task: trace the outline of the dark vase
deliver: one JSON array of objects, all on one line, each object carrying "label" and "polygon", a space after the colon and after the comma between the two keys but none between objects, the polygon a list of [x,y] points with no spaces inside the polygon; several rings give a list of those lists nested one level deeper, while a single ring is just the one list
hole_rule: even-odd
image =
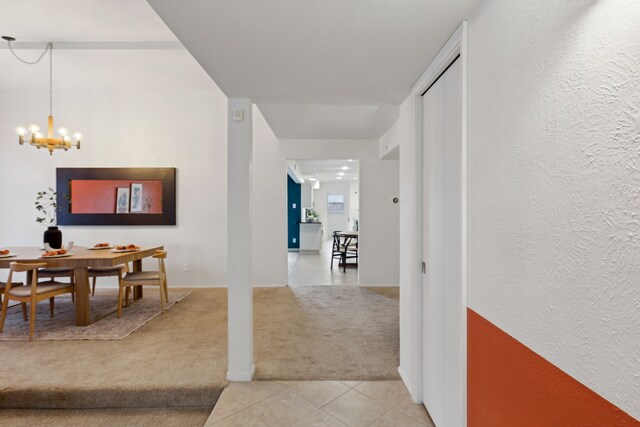
[{"label": "dark vase", "polygon": [[51,248],[56,249],[60,249],[62,246],[62,232],[55,226],[50,226],[44,233],[44,243],[46,244],[48,243]]}]

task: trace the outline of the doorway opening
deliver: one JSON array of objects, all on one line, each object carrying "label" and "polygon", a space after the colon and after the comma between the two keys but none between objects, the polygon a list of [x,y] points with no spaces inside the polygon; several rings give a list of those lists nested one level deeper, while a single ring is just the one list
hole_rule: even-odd
[{"label": "doorway opening", "polygon": [[294,287],[313,286],[358,286],[358,270],[359,250],[358,246],[359,228],[359,161],[352,159],[324,160],[287,160],[287,204],[288,226],[287,246],[288,250],[288,286]]}]

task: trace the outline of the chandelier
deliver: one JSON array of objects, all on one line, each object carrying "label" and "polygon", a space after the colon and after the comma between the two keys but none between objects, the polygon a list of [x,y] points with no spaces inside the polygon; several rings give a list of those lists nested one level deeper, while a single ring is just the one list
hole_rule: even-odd
[{"label": "chandelier", "polygon": [[48,51],[50,60],[49,73],[49,107],[50,113],[48,119],[46,137],[40,130],[38,125],[32,124],[27,127],[18,127],[16,130],[19,136],[19,144],[22,145],[26,142],[39,149],[46,148],[52,156],[54,149],[62,149],[66,151],[73,146],[80,150],[80,145],[81,133],[75,133],[72,137],[66,128],[62,127],[57,130],[59,137],[54,137],[53,98],[53,78],[53,67],[52,62],[53,44],[49,42],[40,57],[34,61],[27,61],[19,57],[14,51],[11,45],[15,38],[7,36],[1,38],[7,41],[11,52],[17,59],[26,64],[33,65],[39,63]]}]

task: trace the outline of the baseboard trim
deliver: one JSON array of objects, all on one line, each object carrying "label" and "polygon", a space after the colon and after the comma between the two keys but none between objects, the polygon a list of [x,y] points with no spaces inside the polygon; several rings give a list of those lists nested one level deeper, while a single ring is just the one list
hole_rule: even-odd
[{"label": "baseboard trim", "polygon": [[286,287],[289,285],[283,284],[269,284],[263,285],[255,284],[254,283],[253,288],[277,288]]},{"label": "baseboard trim", "polygon": [[398,372],[405,386],[409,392],[414,403],[419,404],[423,403],[420,399],[416,399],[414,396],[415,394],[413,388],[413,384],[409,379],[402,366],[398,366]]},{"label": "baseboard trim", "polygon": [[255,373],[255,365],[252,365],[251,370],[247,372],[248,371],[240,371],[236,372],[228,371],[227,374],[227,380],[235,382],[247,382],[251,381]]},{"label": "baseboard trim", "polygon": [[357,286],[364,287],[386,287],[399,287],[399,284],[360,284]]}]

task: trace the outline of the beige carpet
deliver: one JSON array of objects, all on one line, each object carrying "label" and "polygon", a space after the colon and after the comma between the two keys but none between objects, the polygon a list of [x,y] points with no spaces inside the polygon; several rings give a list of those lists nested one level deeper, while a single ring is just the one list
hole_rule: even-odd
[{"label": "beige carpet", "polygon": [[[0,408],[206,407],[213,406],[226,383],[227,357],[227,289],[192,289],[192,293],[165,313],[155,318],[124,339],[114,340],[0,341],[0,353],[7,362],[0,365]],[[307,288],[256,289],[254,293],[255,355],[256,379],[328,379],[359,380],[398,379],[398,288],[311,287]]]},{"label": "beige carpet", "polygon": [[395,288],[320,287],[261,289],[254,290],[254,330],[256,379],[309,380],[337,379],[348,380],[369,380],[398,379],[399,353],[399,289]]},{"label": "beige carpet", "polygon": [[139,427],[172,427],[179,426],[184,427],[188,426],[199,427],[204,425],[212,409],[211,407],[197,408],[136,408],[65,410],[54,409],[44,410],[0,410],[0,426],[23,427],[66,427],[71,426],[112,427],[116,426]]},{"label": "beige carpet", "polygon": [[0,364],[0,408],[63,408],[212,407],[225,384],[227,347],[226,314],[226,290],[205,290],[195,290],[163,315],[159,315],[124,339],[116,340],[0,341],[0,354],[7,363]]},{"label": "beige carpet", "polygon": [[[50,318],[49,301],[43,301],[37,304],[37,310],[34,340],[108,340],[123,339],[152,319],[162,313],[159,294],[156,289],[145,289],[145,297],[132,303],[124,309],[121,319],[117,319],[117,289],[98,289],[95,296],[90,298],[92,324],[85,327],[76,327],[75,322],[75,305],[71,300],[70,295],[63,295],[55,298],[55,318]],[[0,335],[0,340],[29,340],[29,322],[24,320],[20,306],[9,307],[3,331]],[[166,310],[185,297],[191,292],[172,292],[169,296],[169,303],[165,306]]]}]

